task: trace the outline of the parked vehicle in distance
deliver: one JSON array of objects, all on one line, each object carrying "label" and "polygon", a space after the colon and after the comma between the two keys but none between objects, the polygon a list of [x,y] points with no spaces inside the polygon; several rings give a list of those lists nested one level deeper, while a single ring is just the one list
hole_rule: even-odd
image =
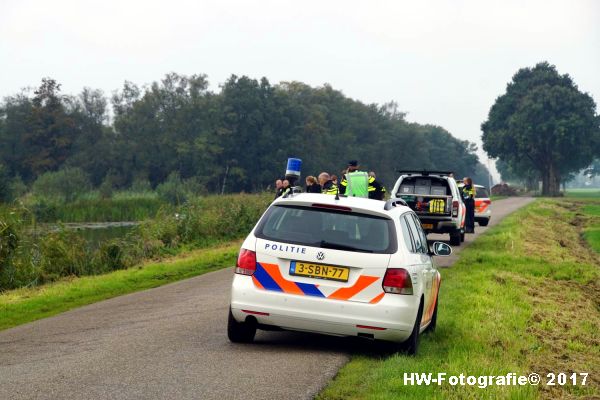
[{"label": "parked vehicle in distance", "polygon": [[232,286],[228,325],[228,337],[233,342],[252,342],[257,329],[305,331],[337,336],[355,336],[403,344],[404,349],[411,354],[416,353],[420,334],[427,329],[434,330],[437,322],[437,302],[441,277],[433,260],[432,255],[449,255],[452,249],[446,243],[436,242],[429,248],[425,234],[415,213],[400,199],[393,199],[386,202],[355,197],[340,197],[322,194],[300,193],[275,200],[270,206],[241,246]]},{"label": "parked vehicle in distance", "polygon": [[[475,190],[475,221],[481,226],[487,226],[491,218],[491,206],[492,202],[487,187],[478,184],[474,184]],[[458,184],[458,188],[462,190],[463,185],[462,182]]]},{"label": "parked vehicle in distance", "polygon": [[448,233],[450,237],[450,244],[457,247],[464,239],[465,230],[464,229],[466,209],[458,186],[451,172],[431,171],[397,171],[401,174],[396,182],[392,191],[392,196],[404,199],[408,205],[420,219],[423,229],[428,233]]}]

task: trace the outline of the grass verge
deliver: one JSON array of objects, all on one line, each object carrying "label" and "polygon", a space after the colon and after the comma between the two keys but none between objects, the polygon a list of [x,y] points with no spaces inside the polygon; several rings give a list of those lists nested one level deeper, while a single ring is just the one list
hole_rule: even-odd
[{"label": "grass verge", "polygon": [[584,233],[584,237],[587,241],[593,250],[600,254],[600,204],[587,204],[584,208],[584,214],[588,217],[589,221],[586,225]]},{"label": "grass verge", "polygon": [[[600,395],[600,303],[600,259],[582,239],[582,232],[589,222],[589,203],[571,199],[551,200],[541,199],[505,219],[462,252],[459,261],[451,268],[442,270],[442,284],[440,293],[438,327],[435,333],[423,336],[418,356],[358,354],[341,370],[332,383],[319,394],[318,399],[422,399],[505,398],[518,399],[591,397]],[[548,373],[589,373],[586,386],[567,384],[563,386],[489,386],[485,388],[445,384],[428,386],[404,385],[403,374],[411,372],[471,376],[539,373],[544,381]]]},{"label": "grass verge", "polygon": [[21,289],[6,292],[0,295],[0,330],[9,328],[39,319],[51,316],[74,308],[129,293],[160,286],[169,283],[199,275],[229,266],[234,265],[239,248],[240,242],[237,241],[211,248],[198,250],[160,262],[147,262],[136,267],[103,275],[73,278],[33,288]]}]

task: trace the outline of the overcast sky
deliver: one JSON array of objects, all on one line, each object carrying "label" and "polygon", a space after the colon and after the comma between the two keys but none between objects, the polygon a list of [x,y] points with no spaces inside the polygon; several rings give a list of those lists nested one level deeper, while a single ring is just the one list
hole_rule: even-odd
[{"label": "overcast sky", "polygon": [[102,89],[108,95],[128,80],[141,85],[160,79],[167,72],[207,74],[214,90],[232,74],[268,78],[271,83],[295,80],[317,86],[328,83],[348,96],[366,103],[396,101],[411,121],[441,125],[457,137],[480,143],[480,127],[496,97],[504,92],[506,84],[518,69],[546,60],[557,66],[560,73],[569,73],[581,89],[600,101],[600,1],[589,0],[539,1],[422,1],[329,1],[325,0],[271,1],[228,0],[208,1],[127,1],[0,0],[0,97],[16,94],[22,87],[39,85],[41,78],[49,76],[61,83],[64,93],[76,94],[85,86]]}]

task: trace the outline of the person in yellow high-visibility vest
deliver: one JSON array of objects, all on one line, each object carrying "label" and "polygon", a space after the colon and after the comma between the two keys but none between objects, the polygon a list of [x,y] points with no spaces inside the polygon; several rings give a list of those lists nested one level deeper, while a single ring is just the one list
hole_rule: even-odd
[{"label": "person in yellow high-visibility vest", "polygon": [[462,189],[462,193],[463,201],[466,207],[465,224],[465,233],[474,233],[475,213],[475,189],[473,185],[472,179],[469,177],[465,177],[463,180],[464,185]]},{"label": "person in yellow high-visibility vest", "polygon": [[382,200],[385,194],[385,189],[375,178],[374,172],[371,177],[367,172],[360,171],[356,160],[351,160],[348,164],[348,168],[346,174],[343,176],[339,186],[340,194],[344,194],[347,196],[368,198]]},{"label": "person in yellow high-visibility vest", "polygon": [[321,194],[337,195],[338,193],[338,187],[331,179],[330,175],[326,172],[322,172],[318,177],[319,183],[321,187]]}]

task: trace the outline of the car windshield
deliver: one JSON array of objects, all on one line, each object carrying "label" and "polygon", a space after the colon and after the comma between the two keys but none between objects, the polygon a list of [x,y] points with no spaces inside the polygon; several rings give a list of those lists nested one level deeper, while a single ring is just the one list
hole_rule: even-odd
[{"label": "car windshield", "polygon": [[255,231],[256,236],[264,239],[310,246],[360,252],[392,254],[396,251],[394,228],[392,220],[387,218],[358,213],[338,211],[313,207],[275,205],[270,208]]}]

